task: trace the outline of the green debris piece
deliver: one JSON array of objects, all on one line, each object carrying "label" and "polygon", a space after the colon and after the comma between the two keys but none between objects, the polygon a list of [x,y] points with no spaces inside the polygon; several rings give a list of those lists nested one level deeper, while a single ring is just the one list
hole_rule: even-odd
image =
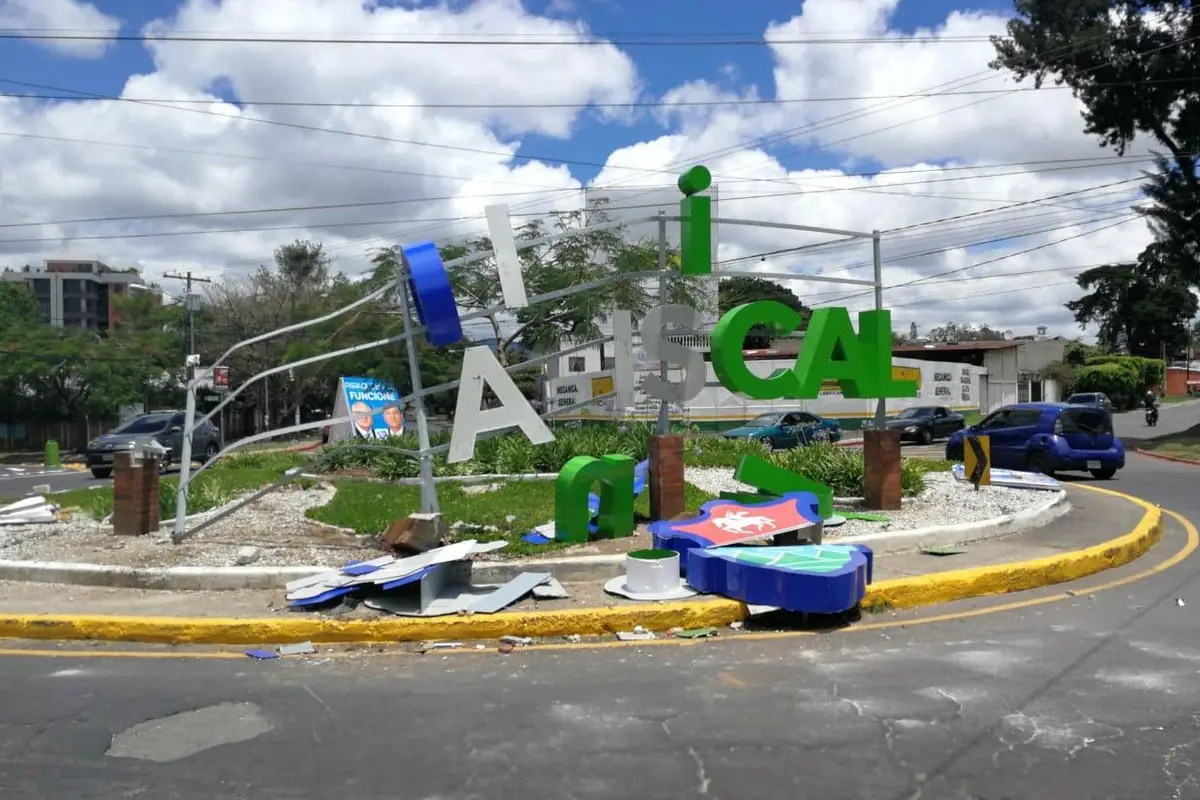
[{"label": "green debris piece", "polygon": [[781,496],[790,492],[812,492],[818,499],[819,508],[818,513],[824,519],[832,515],[832,489],[807,477],[753,455],[745,455],[735,469],[734,480],[756,487],[759,491]]},{"label": "green debris piece", "polygon": [[844,511],[838,512],[848,520],[857,520],[871,522],[890,522],[890,518],[886,515],[882,514],[866,512]]},{"label": "green debris piece", "polygon": [[714,627],[701,627],[703,628],[688,629],[675,631],[675,636],[679,638],[691,639],[711,637],[717,635],[717,629]]},{"label": "green debris piece", "polygon": [[942,557],[963,554],[967,552],[967,550],[950,547],[933,547],[931,548],[921,548],[920,551],[922,554]]}]

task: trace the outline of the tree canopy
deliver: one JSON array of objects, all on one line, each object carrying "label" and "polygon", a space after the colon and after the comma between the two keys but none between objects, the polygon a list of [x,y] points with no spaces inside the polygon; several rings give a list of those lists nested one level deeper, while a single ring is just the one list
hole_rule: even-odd
[{"label": "tree canopy", "polygon": [[1151,358],[1160,357],[1165,346],[1169,354],[1177,352],[1187,347],[1189,323],[1197,311],[1196,297],[1187,286],[1167,276],[1152,260],[1154,249],[1152,245],[1137,262],[1107,265],[1090,269],[1079,275],[1076,281],[1086,294],[1065,304],[1080,325],[1094,324],[1098,327],[1098,342],[1109,351],[1126,351],[1132,355]]},{"label": "tree canopy", "polygon": [[[736,277],[724,279],[720,283],[718,293],[718,310],[721,315],[738,305],[765,300],[777,301],[796,311],[803,319],[801,330],[805,329],[812,312],[792,290],[772,280],[754,277]],[[775,335],[767,326],[755,325],[748,333],[745,346],[753,349],[768,347]]]}]

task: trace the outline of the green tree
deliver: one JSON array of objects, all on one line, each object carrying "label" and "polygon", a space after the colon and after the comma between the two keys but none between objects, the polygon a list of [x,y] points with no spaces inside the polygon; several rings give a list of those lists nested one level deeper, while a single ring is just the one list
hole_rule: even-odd
[{"label": "green tree", "polygon": [[1147,134],[1169,151],[1180,173],[1178,178],[1194,192],[1198,189],[1195,154],[1200,137],[1200,94],[1195,91],[1200,70],[1200,49],[1195,42],[1200,33],[1200,10],[1189,0],[1014,0],[1017,16],[1007,23],[1007,37],[992,37],[997,56],[990,66],[1011,72],[1019,82],[1031,77],[1038,87],[1048,80],[1069,86],[1083,105],[1084,132],[1098,137],[1102,145],[1124,153],[1137,134]]},{"label": "green tree", "polygon": [[1133,356],[1160,357],[1164,344],[1170,353],[1186,348],[1188,323],[1196,313],[1197,303],[1195,296],[1186,286],[1171,278],[1153,261],[1153,248],[1149,248],[1135,263],[1105,265],[1087,270],[1077,277],[1077,283],[1086,293],[1078,299],[1065,304],[1081,326],[1092,324],[1098,327],[1097,339],[1100,345],[1110,351],[1126,351]]},{"label": "green tree", "polygon": [[1005,337],[1003,333],[992,328],[986,324],[977,325],[966,323],[949,322],[944,325],[932,328],[929,334],[929,340],[936,342],[969,342],[1001,340]]},{"label": "green tree", "polygon": [[[755,277],[736,277],[721,280],[718,290],[718,312],[723,315],[731,309],[744,304],[765,300],[780,302],[798,313],[803,319],[800,330],[805,329],[812,312],[792,290],[774,281]],[[746,336],[745,348],[760,349],[769,347],[775,335],[771,329],[762,325],[755,325]]]}]

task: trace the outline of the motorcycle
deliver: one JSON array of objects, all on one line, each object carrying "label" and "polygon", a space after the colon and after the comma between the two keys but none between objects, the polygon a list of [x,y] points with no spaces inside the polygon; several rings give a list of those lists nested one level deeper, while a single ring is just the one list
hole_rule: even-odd
[{"label": "motorcycle", "polygon": [[1145,416],[1145,421],[1147,426],[1154,426],[1157,424],[1159,412],[1157,406],[1153,406],[1146,409]]}]

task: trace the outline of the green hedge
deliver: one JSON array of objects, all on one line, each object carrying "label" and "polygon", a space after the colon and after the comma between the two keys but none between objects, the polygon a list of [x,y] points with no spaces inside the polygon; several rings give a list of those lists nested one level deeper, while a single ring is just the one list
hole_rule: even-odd
[{"label": "green hedge", "polygon": [[[599,424],[577,427],[555,426],[555,442],[535,446],[519,433],[478,442],[475,460],[458,464],[447,464],[443,453],[434,458],[434,475],[554,473],[576,455],[626,454],[640,461],[648,458],[648,440],[656,432],[653,424],[639,423],[627,425]],[[861,496],[863,492],[863,451],[831,444],[818,444],[770,453],[754,441],[697,435],[695,430],[677,427],[673,432],[686,436],[685,464],[689,466],[734,468],[746,454],[757,454],[832,487],[837,496]],[[359,450],[346,443],[335,444],[324,451],[320,471],[331,472],[361,468],[384,480],[418,477],[419,463],[398,450],[417,450],[416,436],[404,436],[376,443],[388,449],[381,451]],[[931,470],[948,469],[948,463],[905,458],[901,471],[902,493],[914,496],[924,488],[923,474]],[[448,432],[431,438],[434,445],[450,441]]]},{"label": "green hedge", "polygon": [[1077,371],[1074,392],[1103,392],[1120,408],[1133,408],[1139,405],[1146,390],[1152,386],[1162,386],[1165,376],[1165,365],[1161,359],[1116,355],[1093,356],[1086,360],[1086,365]]}]

